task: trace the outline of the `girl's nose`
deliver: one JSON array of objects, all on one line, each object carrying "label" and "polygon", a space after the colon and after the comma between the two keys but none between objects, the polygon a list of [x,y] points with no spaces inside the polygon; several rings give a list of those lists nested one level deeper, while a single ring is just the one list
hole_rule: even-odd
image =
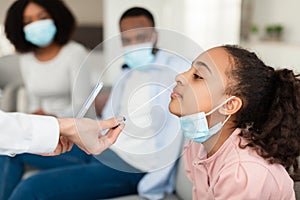
[{"label": "girl's nose", "polygon": [[176,83],[179,85],[183,85],[187,83],[187,78],[186,80],[185,75],[186,71],[185,73],[178,74],[175,79]]}]

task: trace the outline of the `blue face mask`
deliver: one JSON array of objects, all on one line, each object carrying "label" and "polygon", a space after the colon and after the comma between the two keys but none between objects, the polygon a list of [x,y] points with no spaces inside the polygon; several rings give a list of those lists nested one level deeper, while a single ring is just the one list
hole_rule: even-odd
[{"label": "blue face mask", "polygon": [[37,46],[41,47],[45,47],[49,45],[52,42],[55,35],[57,31],[57,29],[55,25],[53,20],[49,19],[44,19],[46,20],[40,20],[29,24],[24,27],[25,38],[26,40],[27,41]]},{"label": "blue face mask", "polygon": [[144,70],[148,68],[149,68],[150,65],[149,64],[153,62],[155,57],[153,53],[152,54],[153,44],[152,42],[148,42],[146,43],[145,43],[123,47],[123,50],[125,59],[125,63],[132,69]]},{"label": "blue face mask", "polygon": [[181,117],[180,120],[181,128],[185,137],[190,140],[192,140],[199,143],[203,143],[204,142],[219,131],[220,131],[223,126],[228,120],[230,116],[230,115],[227,117],[223,123],[221,122],[218,123],[209,129],[208,124],[206,117],[214,112],[234,97],[232,96],[225,101],[221,104],[206,114],[203,112],[198,113]]}]

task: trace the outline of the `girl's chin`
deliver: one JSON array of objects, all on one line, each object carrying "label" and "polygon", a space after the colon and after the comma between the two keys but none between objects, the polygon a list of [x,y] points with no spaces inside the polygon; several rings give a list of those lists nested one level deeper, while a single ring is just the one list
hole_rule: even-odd
[{"label": "girl's chin", "polygon": [[181,113],[171,112],[172,114],[178,117],[181,117],[182,116]]},{"label": "girl's chin", "polygon": [[181,109],[178,109],[177,106],[172,104],[172,101],[169,105],[169,109],[170,113],[171,113],[176,116],[179,117],[183,116],[182,115]]}]

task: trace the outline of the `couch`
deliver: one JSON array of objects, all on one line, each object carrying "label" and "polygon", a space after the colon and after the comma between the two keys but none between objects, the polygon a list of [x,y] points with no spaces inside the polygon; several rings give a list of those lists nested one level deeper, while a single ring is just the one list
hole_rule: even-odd
[{"label": "couch", "polygon": [[23,82],[19,66],[19,59],[17,55],[8,55],[6,56],[2,56],[0,59],[0,88],[2,92],[1,91],[0,106],[1,110],[8,112],[13,112],[17,111],[17,103],[18,105],[17,98],[19,90],[23,85]]}]

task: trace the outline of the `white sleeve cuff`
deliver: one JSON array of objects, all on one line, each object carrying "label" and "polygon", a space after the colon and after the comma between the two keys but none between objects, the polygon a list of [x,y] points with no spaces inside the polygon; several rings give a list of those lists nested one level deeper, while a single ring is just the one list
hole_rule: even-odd
[{"label": "white sleeve cuff", "polygon": [[57,119],[53,117],[47,116],[39,116],[31,115],[33,129],[32,136],[32,141],[30,146],[28,150],[28,152],[33,153],[49,153],[53,152],[56,148],[58,144],[59,136],[59,127]]}]

